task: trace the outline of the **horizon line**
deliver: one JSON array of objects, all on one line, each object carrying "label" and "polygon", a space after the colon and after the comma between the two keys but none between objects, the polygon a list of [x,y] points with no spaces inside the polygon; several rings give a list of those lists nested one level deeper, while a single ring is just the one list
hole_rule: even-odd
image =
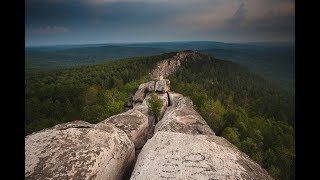
[{"label": "horizon line", "polygon": [[193,42],[213,42],[218,43],[233,44],[237,44],[256,43],[295,43],[295,40],[291,40],[275,41],[233,41],[223,41],[205,40],[199,40],[193,41],[183,40],[181,41],[145,41],[127,42],[109,42],[91,43],[75,43],[57,44],[48,44],[30,45],[26,45],[25,43],[25,48],[30,47],[45,47],[60,46],[64,46],[83,45],[102,45],[123,44],[139,44],[158,43],[174,43]]}]

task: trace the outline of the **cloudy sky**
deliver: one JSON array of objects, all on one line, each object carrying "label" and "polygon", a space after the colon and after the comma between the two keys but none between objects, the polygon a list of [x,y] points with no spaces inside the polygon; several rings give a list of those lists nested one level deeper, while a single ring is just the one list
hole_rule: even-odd
[{"label": "cloudy sky", "polygon": [[295,0],[25,0],[25,42],[27,46],[32,45],[67,44],[98,43],[137,42],[176,41],[198,41],[202,40],[209,41],[236,42],[269,41],[294,41],[295,35]]}]

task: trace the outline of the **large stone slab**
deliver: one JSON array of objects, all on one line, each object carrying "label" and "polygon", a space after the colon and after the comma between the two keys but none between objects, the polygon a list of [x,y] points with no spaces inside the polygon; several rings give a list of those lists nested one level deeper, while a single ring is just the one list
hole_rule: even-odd
[{"label": "large stone slab", "polygon": [[179,102],[183,97],[184,96],[178,93],[172,92],[167,92],[169,97],[169,105],[175,107],[177,106]]},{"label": "large stone slab", "polygon": [[95,179],[99,180],[111,179],[118,180],[122,179],[124,172],[134,159],[135,152],[134,145],[124,132],[116,127],[112,124],[106,124],[94,125],[81,121],[67,123],[58,125],[52,128],[43,130],[39,132],[26,136],[25,141],[25,179]]},{"label": "large stone slab", "polygon": [[142,113],[148,117],[149,126],[148,129],[148,139],[149,139],[153,136],[154,132],[155,124],[155,117],[150,114],[149,113],[148,105],[147,104],[147,100],[145,99],[142,103],[138,103],[134,105],[133,109],[140,111]]},{"label": "large stone slab", "polygon": [[164,79],[157,81],[155,85],[155,91],[156,91],[164,93],[169,91],[170,89],[170,81],[167,79]]},{"label": "large stone slab", "polygon": [[148,138],[149,124],[148,117],[139,111],[135,109],[132,109],[120,114],[112,116],[105,120],[99,123],[100,124],[110,123],[115,125],[118,128],[124,131],[132,142],[135,144],[135,148],[140,148],[144,145]]},{"label": "large stone slab", "polygon": [[140,111],[142,113],[147,116],[149,113],[147,102],[147,101],[145,98],[143,102],[140,102],[133,105],[133,109]]},{"label": "large stone slab", "polygon": [[161,180],[165,179],[194,180],[207,180],[244,179],[272,179],[272,177],[262,168],[245,154],[240,151],[233,145],[223,138],[217,136],[199,135],[195,136],[186,134],[170,132],[157,132],[152,139],[147,142],[141,151],[139,155],[130,180]]},{"label": "large stone slab", "polygon": [[133,101],[134,103],[137,102],[143,102],[144,99],[147,93],[155,90],[155,82],[153,81],[152,81],[145,83],[141,84],[133,97]]},{"label": "large stone slab", "polygon": [[164,131],[177,132],[196,135],[199,134],[214,135],[214,133],[211,128],[207,125],[206,121],[201,117],[199,113],[194,110],[192,106],[192,102],[190,98],[184,97],[180,97],[179,95],[179,101],[173,106],[168,107],[162,119],[157,124],[155,128],[155,132]]}]

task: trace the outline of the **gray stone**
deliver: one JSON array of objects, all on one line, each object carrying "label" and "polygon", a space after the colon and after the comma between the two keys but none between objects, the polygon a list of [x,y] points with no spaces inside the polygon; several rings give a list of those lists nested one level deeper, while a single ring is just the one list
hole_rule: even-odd
[{"label": "gray stone", "polygon": [[147,102],[145,99],[143,102],[138,103],[134,104],[133,109],[140,111],[142,113],[147,116],[149,115],[148,107]]},{"label": "gray stone", "polygon": [[179,97],[179,101],[177,103],[175,100],[175,105],[173,106],[168,107],[162,119],[157,124],[155,128],[155,132],[164,131],[177,132],[198,135],[196,134],[214,135],[214,133],[211,128],[207,125],[206,121],[202,118],[200,114],[194,110],[192,106],[192,102],[190,98],[184,97]]},{"label": "gray stone", "polygon": [[123,131],[110,124],[93,125],[82,121],[77,121],[58,125],[52,128],[46,129],[32,134],[25,137],[25,179],[98,179],[96,180],[109,179],[120,180],[128,166],[130,166],[134,158],[135,152],[134,145]]},{"label": "gray stone", "polygon": [[171,92],[167,92],[169,97],[169,105],[175,107],[177,106],[179,101],[183,98],[183,95],[182,95],[178,93]]},{"label": "gray stone", "polygon": [[112,116],[105,120],[99,123],[100,124],[110,123],[115,125],[118,128],[124,131],[132,142],[135,144],[135,148],[140,148],[144,145],[147,140],[148,136],[149,124],[147,116],[135,109],[132,109],[120,114]]},{"label": "gray stone", "polygon": [[142,103],[138,103],[134,105],[133,109],[134,109],[139,111],[148,117],[149,126],[148,129],[149,129],[148,132],[148,139],[149,139],[153,136],[155,125],[155,117],[150,114],[149,114],[147,102],[146,98]]},{"label": "gray stone", "polygon": [[167,79],[164,79],[157,81],[155,85],[155,91],[158,91],[164,93],[169,91],[170,89],[170,81]]},{"label": "gray stone", "polygon": [[233,145],[223,138],[217,136],[199,135],[195,136],[186,134],[170,132],[157,132],[152,139],[149,140],[142,149],[139,155],[130,180],[151,180],[174,179],[186,180],[189,179],[204,179],[202,180],[215,179],[221,180],[230,179],[272,179],[272,177],[262,168],[245,154],[240,151]]},{"label": "gray stone", "polygon": [[165,78],[169,76],[171,74],[175,72],[177,68],[181,65],[181,62],[187,58],[195,59],[201,57],[194,51],[182,51],[180,52],[179,52],[171,58],[165,59],[157,63],[156,67],[152,70],[151,74],[151,78],[155,79],[156,80],[161,80],[163,76],[164,79]]},{"label": "gray stone", "polygon": [[143,102],[144,99],[147,93],[155,90],[155,82],[153,81],[151,81],[140,85],[138,89],[133,97],[133,101],[134,103],[137,102]]}]

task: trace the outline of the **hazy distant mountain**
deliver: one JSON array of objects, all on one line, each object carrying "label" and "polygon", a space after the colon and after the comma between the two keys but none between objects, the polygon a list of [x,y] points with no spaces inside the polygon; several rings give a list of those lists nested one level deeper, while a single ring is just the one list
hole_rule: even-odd
[{"label": "hazy distant mountain", "polygon": [[187,41],[185,42],[165,42],[143,43],[136,43],[98,44],[68,45],[47,46],[37,47],[25,47],[26,70],[36,69],[36,70],[68,67],[101,63],[110,60],[130,57],[134,57],[156,55],[167,52],[184,50],[189,49],[208,54],[217,58],[228,60],[244,65],[266,77],[272,79],[288,84],[294,85],[295,77],[295,47],[294,43],[286,42],[262,42],[240,43],[228,43],[204,41],[192,42]]}]

